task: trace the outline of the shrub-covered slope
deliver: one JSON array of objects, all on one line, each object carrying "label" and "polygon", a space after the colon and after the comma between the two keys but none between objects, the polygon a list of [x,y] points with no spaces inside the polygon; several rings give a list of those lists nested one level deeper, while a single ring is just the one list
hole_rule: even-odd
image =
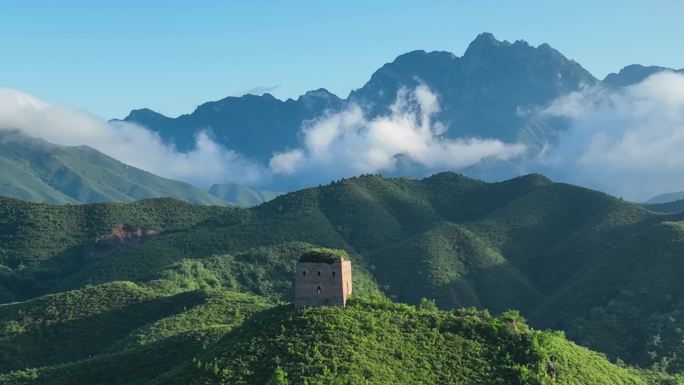
[{"label": "shrub-covered slope", "polygon": [[[516,312],[508,312],[496,317],[471,309],[439,311],[432,302],[424,301],[417,307],[394,303],[378,297],[357,295],[347,308],[323,308],[295,310],[291,304],[275,305],[261,297],[236,292],[221,286],[184,291],[173,281],[157,281],[141,284],[114,282],[0,307],[0,384],[359,384],[440,384],[449,383],[472,384],[676,384],[678,379],[666,375],[615,366],[603,356],[568,342],[561,334],[531,330]],[[186,274],[185,281],[201,282]]]},{"label": "shrub-covered slope", "polygon": [[237,213],[234,208],[199,206],[172,199],[150,199],[127,204],[117,203],[106,203],[83,205],[54,205],[30,203],[9,198],[0,198],[0,303],[34,296],[44,292],[73,272],[106,259],[110,256],[164,234],[181,232],[197,224],[225,214]]},{"label": "shrub-covered slope", "polygon": [[[0,306],[0,373],[0,383],[21,383],[31,377],[32,370],[6,375],[21,369],[44,367],[49,371],[68,372],[69,380],[51,375],[41,380],[45,383],[123,383],[137,383],[191,359],[207,342],[237,325],[254,313],[272,306],[267,299],[237,292],[206,287],[191,291],[180,290],[173,282],[166,282],[159,287],[159,281],[143,285],[126,282],[115,282],[39,298],[31,301]],[[91,376],[88,362],[104,363],[98,366],[99,375],[111,379],[107,381]],[[84,361],[78,370],[68,369]],[[136,371],[136,364],[142,370]],[[125,364],[120,360],[126,358]]]},{"label": "shrub-covered slope", "polygon": [[[684,293],[680,280],[684,267],[680,260],[682,214],[656,214],[636,205],[593,191],[554,182],[535,174],[497,183],[485,183],[448,172],[420,180],[366,176],[287,194],[252,209],[209,209],[167,201],[167,225],[137,220],[135,205],[101,205],[58,208],[1,200],[0,210],[11,213],[19,207],[25,214],[0,216],[1,225],[12,230],[0,242],[0,253],[7,267],[1,270],[5,298],[9,300],[45,292],[59,292],[117,280],[144,281],[163,278],[189,268],[221,278],[230,273],[236,288],[279,300],[291,300],[291,272],[296,260],[305,247],[321,246],[348,250],[357,275],[369,290],[375,288],[396,301],[416,303],[423,297],[434,298],[441,308],[476,306],[498,312],[518,308],[535,327],[564,329],[572,339],[627,362],[649,366],[654,364],[673,370],[683,366],[679,345],[670,341],[654,342],[669,336],[676,337],[684,327],[678,300]],[[54,235],[43,235],[45,211],[55,210],[53,221],[62,222],[89,207],[94,213],[105,208],[120,216],[100,227],[102,232],[57,231]],[[137,228],[160,230],[159,234],[119,245],[102,239],[114,225],[131,223]],[[84,215],[83,220],[99,223],[101,214]],[[66,246],[51,249],[55,235]],[[28,234],[36,234],[37,242],[26,242]]]}]

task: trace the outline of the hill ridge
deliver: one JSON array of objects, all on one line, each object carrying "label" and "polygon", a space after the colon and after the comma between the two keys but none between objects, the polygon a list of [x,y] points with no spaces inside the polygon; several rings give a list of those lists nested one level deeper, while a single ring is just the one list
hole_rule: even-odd
[{"label": "hill ridge", "polygon": [[[25,214],[0,215],[0,231],[7,235],[0,244],[0,296],[6,301],[119,280],[140,282],[189,274],[194,277],[185,284],[195,287],[195,278],[283,301],[291,300],[293,264],[306,247],[325,247],[346,249],[355,267],[356,286],[401,302],[418,303],[422,297],[434,299],[439,307],[479,306],[498,313],[512,308],[522,310],[534,327],[566,330],[570,338],[611,357],[644,366],[668,364],[671,371],[683,366],[681,347],[668,343],[657,347],[658,357],[650,356],[652,339],[664,332],[675,342],[684,319],[678,300],[684,293],[677,277],[684,269],[677,251],[684,237],[683,216],[658,214],[600,192],[551,181],[541,175],[531,175],[491,184],[452,173],[442,173],[421,179],[366,176],[341,180],[325,186],[289,193],[252,209],[212,208],[155,200],[131,204],[79,206],[39,205],[0,199],[0,214],[14,212]],[[159,230],[159,234],[130,244],[113,244],[101,238],[122,223],[135,228]],[[625,317],[623,313],[633,308],[644,309],[637,316]],[[616,316],[626,323],[618,330],[611,325]],[[43,230],[56,225],[62,230],[55,234]]]}]

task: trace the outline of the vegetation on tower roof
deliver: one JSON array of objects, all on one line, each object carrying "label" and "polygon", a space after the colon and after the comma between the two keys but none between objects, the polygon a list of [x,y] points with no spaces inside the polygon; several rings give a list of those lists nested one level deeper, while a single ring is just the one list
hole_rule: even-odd
[{"label": "vegetation on tower roof", "polygon": [[301,255],[298,262],[311,263],[332,263],[340,261],[344,261],[349,259],[348,254],[344,250],[323,248],[314,248]]}]

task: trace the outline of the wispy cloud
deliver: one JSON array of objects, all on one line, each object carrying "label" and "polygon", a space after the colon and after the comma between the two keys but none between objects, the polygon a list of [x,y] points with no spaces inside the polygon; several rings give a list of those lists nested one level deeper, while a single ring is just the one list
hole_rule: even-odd
[{"label": "wispy cloud", "polygon": [[305,123],[300,132],[300,147],[274,154],[268,165],[262,165],[218,144],[205,132],[198,132],[194,151],[181,152],[163,142],[157,134],[140,126],[124,122],[106,122],[86,112],[47,103],[15,90],[0,88],[0,129],[16,129],[60,145],[89,145],[125,163],[165,177],[186,181],[200,186],[229,181],[250,185],[283,184],[290,186],[325,183],[333,179],[367,173],[402,173],[409,169],[414,175],[446,170],[461,170],[485,161],[508,160],[524,165],[525,169],[544,173],[556,179],[599,189],[634,200],[643,200],[663,192],[684,190],[684,74],[662,73],[651,76],[641,83],[619,90],[591,87],[563,96],[537,112],[541,117],[562,117],[570,121],[570,128],[561,135],[557,144],[548,146],[540,153],[532,153],[522,145],[493,139],[471,138],[450,139],[445,135],[447,127],[433,118],[440,109],[438,96],[425,86],[401,90],[387,116],[367,117],[362,106],[351,104],[342,111],[325,115]]},{"label": "wispy cloud", "polygon": [[195,147],[191,152],[179,152],[174,147],[163,142],[157,134],[141,126],[125,122],[106,122],[86,112],[43,102],[21,92],[9,89],[0,89],[0,128],[18,129],[30,135],[43,138],[52,143],[64,145],[89,145],[125,163],[165,177],[181,180],[202,186],[229,181],[251,185],[281,184],[300,187],[309,184],[326,183],[333,179],[354,176],[363,173],[390,173],[407,166],[419,173],[427,174],[432,171],[457,170],[473,165],[485,159],[510,159],[520,156],[526,148],[519,144],[507,144],[495,139],[465,138],[453,140],[445,137],[446,127],[432,118],[440,109],[437,96],[423,85],[411,90],[401,90],[388,115],[371,118],[366,117],[361,106],[353,104],[341,112],[329,114],[305,123],[300,132],[302,147],[274,154],[268,165],[262,165],[218,144],[205,132],[198,132]]},{"label": "wispy cloud", "polygon": [[561,136],[557,145],[547,150],[543,158],[543,170],[559,179],[596,188],[634,200],[642,200],[663,192],[684,190],[684,75],[668,72],[662,72],[651,76],[638,84],[618,90],[606,89],[599,86],[587,88],[559,98],[541,111],[541,115],[568,118],[571,123],[570,129]]},{"label": "wispy cloud", "polygon": [[330,114],[307,123],[301,133],[303,145],[299,148],[275,154],[270,161],[269,167],[276,174],[309,176],[318,175],[329,179],[365,173],[393,172],[404,164],[420,167],[424,172],[462,169],[487,159],[506,160],[518,157],[525,152],[525,146],[520,144],[508,144],[496,139],[467,138],[450,139],[445,136],[446,128],[442,123],[434,121],[435,114],[440,111],[437,95],[423,84],[411,90],[401,89],[388,115],[371,118],[366,117],[361,106],[352,104],[341,112]]},{"label": "wispy cloud", "polygon": [[30,135],[43,138],[52,143],[63,145],[88,145],[129,165],[169,178],[181,180],[202,186],[218,182],[233,181],[238,183],[255,184],[262,182],[267,170],[235,152],[224,148],[216,143],[203,131],[196,136],[196,149],[186,153],[179,152],[172,146],[166,145],[157,134],[140,126],[125,122],[107,122],[85,112],[61,106],[46,103],[18,91],[0,88],[0,129],[18,129]]}]

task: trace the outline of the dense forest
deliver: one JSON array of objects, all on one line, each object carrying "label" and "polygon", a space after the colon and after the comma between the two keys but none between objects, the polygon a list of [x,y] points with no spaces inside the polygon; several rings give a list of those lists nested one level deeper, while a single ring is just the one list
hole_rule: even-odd
[{"label": "dense forest", "polygon": [[[684,367],[684,304],[682,298],[684,214],[658,212],[598,192],[551,181],[537,174],[497,183],[486,183],[448,172],[420,180],[364,176],[291,193],[251,209],[194,205],[170,199],[153,199],[124,204],[52,205],[0,198],[0,303],[0,383],[277,383],[420,383],[552,383],[629,384],[676,383]],[[354,265],[354,296],[349,308],[295,310],[291,307],[294,261],[314,246],[345,249]]]}]

